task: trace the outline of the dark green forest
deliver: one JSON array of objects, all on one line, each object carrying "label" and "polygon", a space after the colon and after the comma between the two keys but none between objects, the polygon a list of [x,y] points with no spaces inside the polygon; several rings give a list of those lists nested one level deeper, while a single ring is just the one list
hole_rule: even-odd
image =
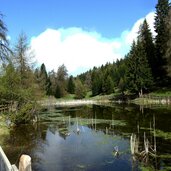
[{"label": "dark green forest", "polygon": [[171,84],[171,40],[170,42],[171,36],[171,13],[169,1],[165,0],[163,1],[159,0],[156,6],[156,13],[154,26],[157,35],[154,37],[145,18],[144,23],[140,25],[137,39],[132,44],[130,52],[122,59],[112,63],[108,63],[104,64],[100,67],[96,67],[86,72],[81,74],[74,78],[73,76],[68,77],[66,68],[63,64],[60,68],[59,66],[57,73],[53,71],[47,73],[46,71],[45,64],[42,64],[41,68],[37,70],[37,79],[44,80],[43,83],[44,90],[46,90],[46,95],[53,95],[57,98],[63,97],[68,93],[75,94],[77,98],[84,98],[87,92],[92,92],[92,96],[115,93],[127,94],[131,93],[141,95],[144,93],[148,93],[161,88],[170,88]]},{"label": "dark green forest", "polygon": [[[114,93],[118,93],[124,96],[128,94],[142,95],[163,88],[171,89],[171,6],[168,0],[158,0],[156,7],[156,11],[154,27],[156,34],[154,38],[146,20],[140,25],[137,39],[132,42],[131,50],[123,58],[112,63],[108,63],[104,64],[100,67],[95,67],[90,70],[75,77],[68,75],[68,71],[64,64],[58,67],[56,71],[53,70],[49,72],[46,69],[46,64],[42,64],[40,67],[36,68],[37,65],[34,62],[34,54],[31,50],[28,42],[26,34],[22,33],[19,35],[15,45],[12,48],[9,41],[7,38],[7,34],[8,30],[5,24],[3,15],[0,16],[0,97],[0,104],[8,104],[12,118],[17,123],[26,122],[36,115],[37,107],[37,101],[41,100],[43,97],[52,96],[59,98],[64,97],[69,94],[73,94],[75,99],[80,99],[84,98],[88,92],[91,92],[91,96],[111,94]],[[14,105],[17,110],[14,110]]]}]

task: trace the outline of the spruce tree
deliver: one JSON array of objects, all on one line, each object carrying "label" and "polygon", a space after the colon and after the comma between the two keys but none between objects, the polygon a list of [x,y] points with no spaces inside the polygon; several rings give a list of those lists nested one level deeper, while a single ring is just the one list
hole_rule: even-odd
[{"label": "spruce tree", "polygon": [[104,85],[105,89],[105,93],[108,94],[109,94],[113,93],[114,89],[114,84],[112,79],[110,75],[108,75],[105,81]]},{"label": "spruce tree", "polygon": [[99,69],[94,69],[92,73],[92,95],[95,96],[101,93],[102,93],[102,88],[104,77],[102,71]]},{"label": "spruce tree", "polygon": [[166,23],[168,31],[168,38],[166,48],[166,52],[167,66],[166,65],[167,69],[167,72],[170,77],[171,77],[171,8],[169,11],[169,14],[166,20]]},{"label": "spruce tree", "polygon": [[138,41],[141,41],[143,47],[146,53],[147,59],[152,72],[153,78],[156,78],[158,74],[158,71],[156,69],[156,61],[155,50],[155,46],[153,40],[152,34],[148,24],[146,20],[146,18],[143,23],[140,27],[138,39],[140,40]]},{"label": "spruce tree", "polygon": [[156,67],[158,75],[158,83],[161,85],[163,85],[166,80],[167,80],[165,67],[166,65],[166,49],[167,45],[168,33],[166,22],[166,18],[168,17],[169,9],[169,1],[167,0],[158,0],[158,2],[156,6],[156,13],[155,22],[154,24],[155,30],[157,34],[155,40],[156,58]]},{"label": "spruce tree", "polygon": [[4,61],[8,60],[9,56],[10,53],[8,53],[12,51],[9,49],[9,44],[7,38],[7,26],[6,28],[5,24],[2,19],[3,19],[3,15],[1,14],[0,14],[0,60],[4,62]]},{"label": "spruce tree", "polygon": [[127,70],[126,74],[127,76],[128,88],[133,92],[137,93],[142,94],[142,91],[148,89],[152,87],[153,81],[150,67],[149,66],[147,59],[147,56],[143,46],[141,42],[138,39],[137,44],[134,41],[131,50],[128,56],[127,65]]},{"label": "spruce tree", "polygon": [[40,85],[42,89],[45,93],[47,95],[48,95],[50,90],[49,91],[50,87],[50,79],[49,81],[48,77],[45,64],[43,63],[40,68],[40,76],[39,77]]},{"label": "spruce tree", "polygon": [[75,86],[73,76],[70,76],[68,82],[68,92],[72,94],[74,94],[75,90]]}]

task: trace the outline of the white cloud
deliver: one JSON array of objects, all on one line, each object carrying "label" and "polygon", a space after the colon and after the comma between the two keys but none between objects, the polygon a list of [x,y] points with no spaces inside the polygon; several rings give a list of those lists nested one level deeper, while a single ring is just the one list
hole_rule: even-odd
[{"label": "white cloud", "polygon": [[132,28],[131,31],[127,31],[127,35],[125,36],[125,40],[127,44],[132,44],[133,40],[136,40],[140,26],[143,22],[145,18],[146,18],[147,22],[148,23],[153,35],[153,36],[157,34],[155,33],[154,28],[154,20],[155,14],[154,12],[150,12],[150,13],[145,16],[147,17],[142,18],[137,21]]},{"label": "white cloud", "polygon": [[[39,64],[44,63],[49,71],[52,69],[56,70],[60,65],[65,64],[70,74],[76,74],[87,70],[95,66],[100,66],[108,62],[112,62],[124,56],[128,51],[133,40],[136,39],[138,30],[140,24],[144,21],[144,17],[136,22],[130,31],[129,30],[123,31],[120,38],[113,38],[109,39],[101,36],[99,33],[95,32],[86,31],[81,28],[74,27],[63,29],[65,28],[61,28],[56,30],[52,29],[48,29],[36,37],[33,37],[31,41],[31,46],[35,53],[36,58]],[[145,17],[150,25],[153,29],[154,13],[150,13]]]},{"label": "white cloud", "polygon": [[70,73],[74,73],[80,68],[84,69],[88,69],[94,66],[99,66],[107,62],[111,62],[122,56],[116,51],[121,47],[121,42],[114,40],[109,40],[105,39],[99,34],[95,32],[89,32],[84,30],[80,28],[73,28],[53,30],[54,29],[47,29],[37,37],[32,38],[31,43],[32,48],[35,52],[36,59],[40,63],[45,63],[48,69],[57,69],[59,65],[65,64],[65,65]]}]

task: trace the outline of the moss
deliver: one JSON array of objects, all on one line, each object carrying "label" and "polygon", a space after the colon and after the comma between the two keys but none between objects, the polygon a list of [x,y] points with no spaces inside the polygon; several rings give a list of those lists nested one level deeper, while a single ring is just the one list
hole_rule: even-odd
[{"label": "moss", "polygon": [[171,159],[171,154],[163,154],[161,155],[157,156],[161,158],[164,159]]},{"label": "moss", "polygon": [[[168,140],[168,139],[171,140],[171,132],[165,132],[161,130],[156,130],[155,133],[156,137],[160,137],[165,139]],[[154,133],[154,131],[150,131],[153,133]]]},{"label": "moss", "polygon": [[142,166],[139,168],[143,171],[154,171],[155,169],[149,166],[145,167],[147,166]]}]

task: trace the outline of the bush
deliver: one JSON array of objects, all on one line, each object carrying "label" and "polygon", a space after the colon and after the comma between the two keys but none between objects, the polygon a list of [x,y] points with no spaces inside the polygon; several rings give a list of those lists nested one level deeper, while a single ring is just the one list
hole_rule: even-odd
[{"label": "bush", "polygon": [[38,110],[35,103],[31,102],[27,102],[29,103],[23,104],[16,110],[17,111],[11,113],[10,116],[11,121],[17,125],[20,124],[28,123],[32,122],[35,118],[37,110]]}]

